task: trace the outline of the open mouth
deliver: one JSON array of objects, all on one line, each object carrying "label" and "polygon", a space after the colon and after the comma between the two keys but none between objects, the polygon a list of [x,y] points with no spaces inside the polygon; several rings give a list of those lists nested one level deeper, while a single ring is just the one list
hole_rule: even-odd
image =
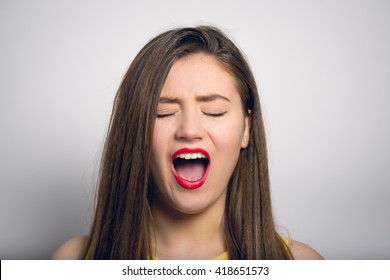
[{"label": "open mouth", "polygon": [[186,148],[176,151],[172,157],[172,167],[173,173],[177,182],[183,187],[187,189],[193,189],[201,187],[204,183],[207,177],[210,166],[210,162],[208,153],[201,149],[189,149]]}]

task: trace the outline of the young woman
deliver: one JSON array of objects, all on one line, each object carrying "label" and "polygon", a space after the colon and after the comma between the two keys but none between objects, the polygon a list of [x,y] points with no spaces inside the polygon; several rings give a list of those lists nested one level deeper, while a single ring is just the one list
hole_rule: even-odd
[{"label": "young woman", "polygon": [[239,49],[217,28],[206,26],[170,30],[155,37],[138,54],[125,75],[116,97],[102,161],[97,205],[94,221],[89,236],[76,237],[63,245],[52,255],[54,259],[292,259],[321,259],[320,255],[308,246],[281,236],[276,232],[271,207],[266,141],[258,94],[253,74]]}]

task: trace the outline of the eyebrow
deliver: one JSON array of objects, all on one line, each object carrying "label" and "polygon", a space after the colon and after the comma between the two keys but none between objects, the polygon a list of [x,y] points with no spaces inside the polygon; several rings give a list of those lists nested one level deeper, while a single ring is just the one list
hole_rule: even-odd
[{"label": "eyebrow", "polygon": [[[216,100],[224,100],[228,102],[231,102],[231,100],[226,97],[219,94],[210,94],[208,95],[197,96],[196,98],[196,101],[201,102],[210,102]],[[178,98],[160,97],[159,99],[159,103],[168,104],[180,104],[181,102]]]}]

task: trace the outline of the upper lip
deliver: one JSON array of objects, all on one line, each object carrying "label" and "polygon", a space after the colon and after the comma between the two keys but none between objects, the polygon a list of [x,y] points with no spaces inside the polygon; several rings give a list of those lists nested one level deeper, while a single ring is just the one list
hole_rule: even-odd
[{"label": "upper lip", "polygon": [[208,152],[201,148],[189,148],[185,147],[178,150],[172,155],[172,160],[173,160],[181,154],[192,154],[199,153],[203,155],[209,160],[210,160],[210,156],[209,156]]}]

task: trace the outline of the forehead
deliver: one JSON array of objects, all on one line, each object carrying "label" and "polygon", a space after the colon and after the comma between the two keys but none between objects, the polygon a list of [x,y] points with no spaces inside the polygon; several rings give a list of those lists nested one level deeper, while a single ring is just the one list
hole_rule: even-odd
[{"label": "forehead", "polygon": [[236,82],[236,80],[217,59],[210,55],[204,54],[191,54],[193,55],[186,56],[176,61],[171,68],[163,87],[161,94],[161,96],[177,97],[191,95],[217,93],[225,96],[229,98],[239,98]]}]

